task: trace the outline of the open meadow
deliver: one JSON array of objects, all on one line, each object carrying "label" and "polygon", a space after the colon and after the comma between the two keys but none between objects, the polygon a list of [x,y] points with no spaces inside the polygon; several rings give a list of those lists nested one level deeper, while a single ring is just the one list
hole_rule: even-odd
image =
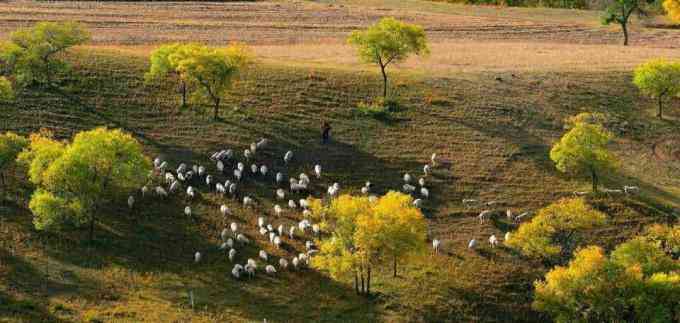
[{"label": "open meadow", "polygon": [[[668,101],[664,119],[656,118],[656,102],[640,94],[632,80],[634,67],[652,58],[680,59],[680,29],[650,28],[650,21],[633,20],[630,46],[622,47],[619,28],[599,25],[599,12],[567,9],[479,7],[416,0],[191,2],[65,2],[9,1],[0,3],[0,38],[7,40],[13,31],[44,21],[80,21],[90,30],[92,40],[62,55],[73,71],[60,75],[59,88],[26,87],[0,107],[0,133],[11,131],[25,136],[46,127],[62,140],[99,126],[122,129],[138,140],[151,160],[159,156],[174,170],[181,163],[205,165],[220,183],[231,178],[218,172],[210,154],[230,147],[239,155],[262,137],[270,142],[249,161],[291,174],[312,173],[315,164],[323,165],[323,175],[311,181],[310,195],[321,198],[332,183],[340,183],[342,193],[360,194],[366,180],[377,195],[402,188],[404,172],[419,178],[434,152],[440,161],[427,178],[429,196],[421,208],[427,222],[427,250],[403,258],[396,279],[390,266],[376,266],[369,297],[355,293],[352,280],[336,280],[317,269],[281,270],[274,276],[259,272],[254,279],[233,279],[232,264],[220,248],[222,230],[234,221],[252,242],[238,251],[240,262],[265,250],[273,260],[303,253],[312,235],[288,240],[278,249],[258,232],[257,217],[267,215],[276,225],[295,226],[302,217],[301,212],[287,209],[278,218],[271,213],[278,201],[271,179],[245,179],[236,198],[225,198],[203,184],[194,200],[180,194],[164,199],[138,195],[133,209],[126,204],[127,194],[101,208],[93,242],[89,243],[87,227],[59,233],[35,230],[28,205],[34,188],[25,172],[17,171],[2,184],[0,198],[0,322],[263,322],[438,322],[550,322],[551,317],[532,308],[533,283],[552,268],[507,246],[491,247],[488,238],[517,230],[519,222],[506,219],[505,211],[534,213],[558,199],[590,190],[590,179],[559,173],[549,155],[552,146],[565,132],[564,119],[582,112],[606,113],[617,167],[601,176],[602,188],[639,187],[639,194],[588,194],[588,204],[607,215],[606,224],[584,233],[581,244],[597,244],[608,250],[642,232],[651,223],[677,224],[680,213],[680,101]],[[157,46],[172,42],[199,42],[217,47],[238,41],[247,45],[255,57],[225,96],[219,118],[213,121],[211,105],[197,103],[181,109],[175,83],[148,84],[143,77],[150,67],[149,56]],[[350,32],[368,27],[385,16],[424,26],[432,54],[408,59],[389,69],[391,91],[400,105],[387,119],[369,118],[357,114],[355,106],[381,94],[382,79],[375,65],[361,63],[346,39]],[[479,213],[489,207],[504,214],[480,224]],[[325,120],[333,127],[329,144],[321,144],[321,125]],[[255,206],[242,206],[242,196],[253,196]],[[219,213],[222,203],[234,212],[228,218]],[[442,241],[439,253],[432,252],[432,239]],[[293,162],[284,163],[285,152],[294,151]],[[184,206],[190,206],[194,217],[184,217]],[[476,249],[468,248],[470,239],[478,241]],[[201,251],[202,259],[195,263],[194,252]],[[470,206],[461,202],[468,199],[478,201]]]}]

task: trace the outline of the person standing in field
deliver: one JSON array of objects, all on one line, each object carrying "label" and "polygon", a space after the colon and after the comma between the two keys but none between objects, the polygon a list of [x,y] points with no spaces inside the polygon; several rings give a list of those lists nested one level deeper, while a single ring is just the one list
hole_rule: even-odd
[{"label": "person standing in field", "polygon": [[324,121],[322,127],[322,144],[327,144],[330,138],[330,134],[331,128],[330,124],[326,121]]}]

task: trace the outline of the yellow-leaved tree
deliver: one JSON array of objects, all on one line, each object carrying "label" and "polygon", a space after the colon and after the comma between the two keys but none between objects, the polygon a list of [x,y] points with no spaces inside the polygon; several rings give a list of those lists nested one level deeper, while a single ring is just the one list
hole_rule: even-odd
[{"label": "yellow-leaved tree", "polygon": [[4,134],[0,134],[0,182],[4,187],[5,183],[5,174],[15,162],[19,154],[29,143],[28,139],[12,132],[7,132]]},{"label": "yellow-leaved tree", "polygon": [[583,198],[563,198],[540,210],[529,222],[522,224],[506,243],[511,247],[519,250],[522,254],[532,257],[540,258],[551,263],[563,263],[572,253],[578,245],[580,232],[603,225],[606,219],[606,215],[589,206]]},{"label": "yellow-leaved tree", "polygon": [[[586,247],[577,251],[572,261],[566,266],[559,266],[550,271],[543,280],[535,281],[535,299],[533,303],[534,309],[550,314],[556,322],[680,322],[680,262],[672,257],[646,235],[634,238],[618,246],[608,257],[602,248],[595,246]],[[665,225],[662,231],[673,230]]]},{"label": "yellow-leaved tree", "polygon": [[680,0],[664,0],[663,2],[663,6],[667,14],[671,19],[672,20],[677,22],[680,21]]},{"label": "yellow-leaved tree", "polygon": [[344,279],[353,276],[356,293],[370,295],[371,274],[373,266],[388,262],[392,264],[395,277],[398,259],[410,253],[417,252],[424,248],[427,228],[425,220],[421,212],[412,205],[411,197],[398,192],[390,192],[373,202],[366,197],[343,195],[330,201],[329,205],[313,207],[313,214],[324,214],[326,226],[331,233],[330,237],[321,241],[319,254],[312,259],[312,265],[316,268],[327,271],[334,279]]}]

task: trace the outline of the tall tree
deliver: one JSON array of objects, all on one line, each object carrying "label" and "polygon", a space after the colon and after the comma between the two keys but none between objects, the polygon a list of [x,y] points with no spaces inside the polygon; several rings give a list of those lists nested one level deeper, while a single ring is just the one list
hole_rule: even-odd
[{"label": "tall tree", "polygon": [[148,83],[161,80],[168,77],[176,78],[179,82],[182,102],[182,107],[187,107],[187,82],[178,69],[177,63],[186,58],[195,44],[190,44],[184,45],[177,43],[161,45],[160,47],[153,51],[150,57],[150,66],[149,70],[145,75],[145,81]]},{"label": "tall tree", "polygon": [[0,134],[0,182],[4,187],[5,183],[5,173],[15,162],[19,154],[29,143],[28,139],[12,132],[7,132],[4,134]]},{"label": "tall tree", "polygon": [[620,25],[624,36],[623,45],[628,46],[629,38],[628,28],[631,15],[634,13],[644,14],[643,7],[645,0],[611,0],[601,18],[601,22],[605,25],[608,25],[612,23],[616,23]]},{"label": "tall tree", "polygon": [[658,104],[657,117],[663,119],[663,99],[670,97],[674,97],[680,94],[680,63],[676,62],[671,62],[661,59],[657,59],[646,62],[640,65],[635,69],[633,82],[644,94],[656,99]]},{"label": "tall tree", "polygon": [[193,85],[197,88],[197,94],[202,97],[209,100],[213,103],[213,118],[218,120],[220,104],[227,90],[230,89],[239,72],[249,61],[250,55],[245,47],[240,45],[232,45],[226,48],[216,49],[204,46],[194,44],[189,47],[186,54],[169,56],[172,65],[176,65],[182,79]]},{"label": "tall tree", "polygon": [[145,183],[151,167],[150,161],[143,155],[141,145],[129,135],[119,130],[109,130],[105,128],[98,128],[78,133],[71,143],[63,143],[39,134],[31,136],[31,143],[28,148],[20,154],[19,159],[28,166],[30,180],[39,187],[32,197],[29,205],[34,215],[34,222],[37,229],[49,230],[67,222],[78,224],[89,222],[89,240],[93,240],[94,226],[101,212],[101,208],[117,196],[130,191]]},{"label": "tall tree", "polygon": [[74,22],[41,22],[30,28],[16,31],[10,35],[11,43],[3,45],[0,57],[5,64],[9,64],[8,69],[14,73],[18,82],[22,84],[39,83],[50,85],[54,74],[58,71],[67,69],[68,65],[57,57],[62,54],[71,47],[85,43],[90,37],[89,33],[81,24]]},{"label": "tall tree", "polygon": [[670,18],[672,20],[676,22],[680,22],[680,0],[664,0],[663,3],[663,7]]},{"label": "tall tree", "polygon": [[555,162],[557,170],[578,174],[588,174],[591,178],[593,191],[597,192],[599,183],[599,177],[602,171],[612,168],[615,164],[615,160],[612,154],[608,151],[607,146],[613,136],[600,125],[591,123],[582,122],[578,122],[553,146],[550,152],[550,158]]},{"label": "tall tree", "polygon": [[404,60],[413,54],[420,55],[425,55],[429,53],[426,35],[424,30],[421,26],[405,23],[392,18],[383,18],[377,23],[363,31],[356,31],[351,34],[348,39],[348,43],[357,47],[359,56],[361,60],[367,63],[373,63],[379,65],[383,78],[383,97],[387,99],[387,88],[388,78],[386,73],[386,69],[390,64],[399,62]]},{"label": "tall tree", "polygon": [[370,294],[371,277],[374,266],[385,263],[391,263],[396,274],[396,261],[404,255],[421,250],[425,243],[426,225],[422,213],[412,206],[410,197],[397,192],[391,192],[372,203],[368,198],[343,195],[331,201],[330,205],[312,210],[316,214],[324,214],[327,220],[324,224],[332,233],[330,238],[320,241],[320,253],[312,259],[312,265],[317,268],[328,271],[333,278],[340,279],[354,276],[355,291],[361,294]]},{"label": "tall tree", "polygon": [[527,256],[540,258],[550,263],[563,263],[578,245],[578,238],[580,233],[604,224],[606,217],[602,212],[592,209],[582,198],[577,199],[562,199],[540,210],[529,222],[522,224],[506,243],[510,246],[518,249]]}]

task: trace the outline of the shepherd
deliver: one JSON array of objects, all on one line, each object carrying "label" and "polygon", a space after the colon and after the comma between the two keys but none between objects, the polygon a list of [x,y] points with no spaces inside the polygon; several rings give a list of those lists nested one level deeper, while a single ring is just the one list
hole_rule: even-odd
[{"label": "shepherd", "polygon": [[325,120],[322,126],[322,144],[327,144],[330,138],[330,134],[331,128],[330,124],[326,121]]}]

